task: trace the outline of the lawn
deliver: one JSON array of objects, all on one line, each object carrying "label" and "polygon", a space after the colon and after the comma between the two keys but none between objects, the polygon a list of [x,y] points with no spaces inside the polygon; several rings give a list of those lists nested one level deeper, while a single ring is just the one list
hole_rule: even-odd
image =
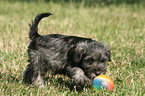
[{"label": "lawn", "polygon": [[[74,2],[42,2],[39,0],[39,2],[16,2],[0,1],[0,95],[29,95],[33,96],[38,95],[63,96],[67,95],[84,96],[98,95],[103,96],[105,95],[110,96],[141,96],[145,95],[145,46],[145,6],[144,2],[136,4],[132,4],[122,3],[120,4],[112,3],[108,5],[104,3],[96,3],[92,5],[94,6],[88,5],[88,6],[83,2],[76,3]],[[106,42],[110,46],[112,55],[112,62],[107,62],[108,68],[107,75],[113,79],[115,86],[114,91],[105,91],[107,90],[96,91],[91,88],[86,88],[81,92],[76,91],[72,92],[65,84],[69,79],[65,76],[57,75],[55,76],[47,74],[49,79],[47,85],[42,89],[36,87],[28,86],[22,83],[23,73],[25,70],[28,63],[27,48],[29,41],[28,35],[29,29],[28,23],[31,23],[32,19],[34,19],[35,15],[42,12],[50,12],[54,14],[49,17],[44,19],[40,22],[39,29],[39,33],[43,35],[46,34],[56,33],[63,34],[80,36],[90,38],[102,42]]]}]

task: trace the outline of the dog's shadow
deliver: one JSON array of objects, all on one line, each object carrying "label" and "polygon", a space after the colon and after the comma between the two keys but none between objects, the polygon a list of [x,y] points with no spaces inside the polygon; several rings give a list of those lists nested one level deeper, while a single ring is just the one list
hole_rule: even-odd
[{"label": "dog's shadow", "polygon": [[[69,87],[70,91],[73,91],[82,92],[83,88],[84,88],[86,87],[81,87],[79,86],[78,88],[77,84],[74,79],[70,79],[69,77],[62,75],[60,75],[56,74],[58,75],[54,75],[50,76],[49,74],[49,76],[45,78],[45,82],[48,83],[53,86],[57,86],[60,90],[60,88],[65,90],[66,88],[66,91]],[[91,86],[86,86],[89,87]]]}]

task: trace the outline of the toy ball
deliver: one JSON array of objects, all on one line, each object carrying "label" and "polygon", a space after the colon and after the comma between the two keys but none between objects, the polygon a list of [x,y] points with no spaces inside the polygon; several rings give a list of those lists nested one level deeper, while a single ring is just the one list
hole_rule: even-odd
[{"label": "toy ball", "polygon": [[112,91],[114,87],[114,83],[111,79],[111,78],[105,75],[100,75],[96,77],[95,77],[92,82],[92,87],[98,90],[104,89]]}]

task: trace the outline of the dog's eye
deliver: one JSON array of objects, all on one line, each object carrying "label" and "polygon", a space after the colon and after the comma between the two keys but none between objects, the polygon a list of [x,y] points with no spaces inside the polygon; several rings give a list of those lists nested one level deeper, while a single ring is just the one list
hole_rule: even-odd
[{"label": "dog's eye", "polygon": [[100,63],[103,63],[107,61],[104,59],[100,61],[102,62]]},{"label": "dog's eye", "polygon": [[110,52],[106,52],[106,55],[109,56],[110,54]]},{"label": "dog's eye", "polygon": [[85,63],[92,64],[93,60],[94,59],[90,58],[84,61],[87,62]]}]

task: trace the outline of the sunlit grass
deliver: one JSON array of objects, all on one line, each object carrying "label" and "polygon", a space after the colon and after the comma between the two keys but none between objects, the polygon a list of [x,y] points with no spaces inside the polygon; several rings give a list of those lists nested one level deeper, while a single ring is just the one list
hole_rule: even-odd
[{"label": "sunlit grass", "polygon": [[[64,4],[49,2],[51,3],[39,2],[8,2],[0,1],[0,95],[36,95],[98,95],[96,94],[105,95],[116,95],[123,96],[128,95],[133,96],[137,95],[142,96],[144,91],[144,87],[145,79],[144,80],[145,60],[144,58],[145,54],[145,22],[145,17],[144,6],[140,5],[132,5],[122,4],[118,6],[113,4],[109,6],[100,6],[99,4],[94,7],[87,6],[83,6],[82,2],[81,4],[70,3],[62,3]],[[27,86],[22,83],[22,77],[27,65],[27,59],[28,61],[27,52],[27,48],[29,41],[28,35],[29,29],[28,23],[31,23],[32,19],[34,19],[35,15],[42,12],[49,12],[53,13],[53,15],[41,21],[39,27],[39,33],[44,35],[45,34],[57,33],[71,35],[75,35],[85,37],[92,38],[98,41],[107,42],[111,48],[113,62],[108,63],[108,70],[107,75],[111,77],[114,81],[115,85],[114,91],[110,92],[105,90],[98,92],[94,91],[90,88],[86,88],[83,92],[72,92],[66,87],[64,83],[60,84],[58,79],[62,79],[62,82],[65,82],[64,77],[59,75],[55,76],[49,76],[50,80],[48,80],[48,83],[44,89],[35,88]]]}]

